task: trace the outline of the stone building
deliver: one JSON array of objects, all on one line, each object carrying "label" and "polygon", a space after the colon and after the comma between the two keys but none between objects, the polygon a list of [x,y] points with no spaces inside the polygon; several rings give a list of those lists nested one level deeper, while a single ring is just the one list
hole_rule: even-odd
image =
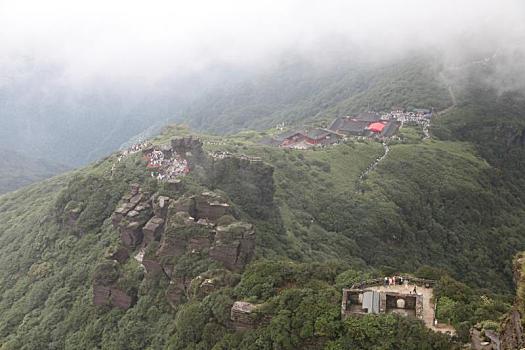
[{"label": "stone building", "polygon": [[393,279],[397,282],[390,284],[386,280],[382,278],[367,281],[354,285],[350,288],[343,289],[343,295],[341,309],[341,315],[343,319],[353,315],[376,314],[394,313],[422,320],[427,327],[439,332],[454,334],[455,330],[448,325],[438,323],[435,317],[435,308],[433,292],[433,288],[435,281],[422,279],[411,277],[402,277],[398,276]]},{"label": "stone building", "polygon": [[375,314],[384,313],[396,313],[421,319],[423,318],[423,294],[417,294],[403,293],[392,291],[379,291],[371,289],[343,289],[342,316],[346,317],[350,314],[364,314],[371,313]]}]

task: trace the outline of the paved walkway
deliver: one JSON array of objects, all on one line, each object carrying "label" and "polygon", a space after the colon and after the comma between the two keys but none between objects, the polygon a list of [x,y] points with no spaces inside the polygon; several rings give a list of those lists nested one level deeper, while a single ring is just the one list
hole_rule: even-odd
[{"label": "paved walkway", "polygon": [[359,177],[357,182],[359,186],[366,176],[377,167],[380,162],[386,158],[390,150],[389,146],[386,142],[382,142],[382,144],[384,151],[383,155],[382,155],[371,163],[367,168]]}]

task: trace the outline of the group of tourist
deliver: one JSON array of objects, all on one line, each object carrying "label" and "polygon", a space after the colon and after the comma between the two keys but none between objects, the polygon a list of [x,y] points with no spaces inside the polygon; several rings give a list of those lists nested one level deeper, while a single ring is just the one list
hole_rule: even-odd
[{"label": "group of tourist", "polygon": [[402,276],[394,276],[392,277],[384,277],[384,286],[392,286],[399,285],[408,284],[408,280],[403,278]]},{"label": "group of tourist", "polygon": [[151,146],[150,142],[144,141],[134,144],[125,150],[120,152],[120,153],[117,159],[119,163],[125,156],[136,153]]},{"label": "group of tourist", "polygon": [[166,172],[167,175],[169,179],[172,179],[176,177],[183,176],[184,176],[189,173],[189,168],[187,160],[183,158],[176,157],[172,160],[169,160],[171,164],[167,167]]},{"label": "group of tourist", "polygon": [[[171,180],[181,176],[184,176],[189,173],[189,166],[187,160],[183,158],[177,156],[171,159],[165,159],[163,155],[162,158],[157,157],[153,163],[150,162],[147,166],[157,168],[156,170],[151,172],[151,176],[155,178],[160,181],[167,180]],[[157,151],[161,153],[163,152]],[[153,164],[153,166],[149,165]]]},{"label": "group of tourist", "polygon": [[161,151],[157,150],[153,150],[153,151],[145,155],[148,160],[148,164],[147,167],[159,167],[163,165],[164,157],[164,153]]},{"label": "group of tourist", "polygon": [[239,154],[235,155],[229,152],[223,151],[218,151],[213,153],[209,153],[209,157],[210,156],[214,159],[221,159],[230,158],[234,157],[239,159],[246,160],[253,162],[261,161],[261,157],[255,157],[242,154]]},{"label": "group of tourist", "polygon": [[148,144],[145,140],[144,142],[138,143],[131,146],[129,150],[130,152],[131,153],[135,153],[140,151],[148,146]]},{"label": "group of tourist", "polygon": [[[395,285],[403,286],[403,285],[408,289],[409,280],[401,276],[394,276],[390,277],[384,277],[384,285],[385,287],[392,286],[397,286]],[[409,291],[411,295],[412,293],[417,294],[417,288],[414,284],[414,286],[413,290]]]},{"label": "group of tourist", "polygon": [[431,116],[431,113],[415,112],[408,112],[393,111],[381,115],[381,119],[386,120],[396,120],[404,122],[420,123],[424,121],[428,121]]}]

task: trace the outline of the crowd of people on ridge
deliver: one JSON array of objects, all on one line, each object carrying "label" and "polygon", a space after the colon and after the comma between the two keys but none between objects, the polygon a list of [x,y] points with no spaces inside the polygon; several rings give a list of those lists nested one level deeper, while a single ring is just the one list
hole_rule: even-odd
[{"label": "crowd of people on ridge", "polygon": [[[408,288],[409,280],[401,276],[395,276],[389,277],[385,276],[384,279],[384,286],[386,287],[399,285],[400,286],[404,285],[407,290]],[[411,295],[412,293],[417,294],[417,288],[414,284],[414,286],[413,290],[409,291]]]}]

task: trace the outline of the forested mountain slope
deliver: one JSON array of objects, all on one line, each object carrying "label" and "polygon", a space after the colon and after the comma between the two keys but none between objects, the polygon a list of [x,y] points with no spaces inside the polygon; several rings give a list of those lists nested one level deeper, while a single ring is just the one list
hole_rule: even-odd
[{"label": "forested mountain slope", "polygon": [[441,65],[431,55],[423,56],[404,57],[393,62],[364,63],[358,60],[346,59],[342,58],[334,63],[322,67],[314,62],[302,59],[282,63],[238,82],[227,84],[220,88],[210,90],[208,93],[192,102],[189,107],[183,110],[181,117],[193,127],[200,130],[227,133],[253,129],[263,130],[282,122],[290,124],[302,123],[314,120],[330,120],[336,117],[369,110],[387,110],[395,106],[443,109],[452,103],[446,88],[439,76]]},{"label": "forested mountain slope", "polygon": [[[291,150],[261,145],[262,133],[246,132],[227,137],[193,134],[195,138],[179,140],[192,132],[173,125],[152,141],[156,144],[198,144],[188,152],[192,170],[174,187],[152,178],[140,153],[121,158],[116,153],[90,166],[0,197],[0,345],[2,349],[163,349],[457,349],[467,338],[470,326],[481,321],[497,322],[509,309],[513,298],[512,257],[525,248],[522,170],[522,99],[518,93],[497,93],[477,83],[470,87],[455,79],[458,104],[433,121],[432,138],[423,140],[421,130],[406,126],[401,129],[401,141],[391,142],[389,156],[361,181],[360,174],[383,153],[380,142],[355,140],[331,147],[302,150]],[[450,321],[457,331],[456,339],[427,330],[421,322],[392,315],[340,319],[341,288],[366,279],[398,273],[408,273],[437,280],[437,319]],[[168,221],[159,241],[152,242],[144,252],[133,241],[133,224],[150,220],[153,211]],[[229,214],[197,225],[187,216],[191,213],[198,219],[203,197],[210,196],[212,190],[218,204],[230,208]],[[249,326],[240,332],[230,313],[235,300],[258,305]],[[132,222],[121,221],[117,214],[133,200],[141,204]],[[251,247],[251,224],[255,237],[253,256],[244,255]],[[224,253],[230,244],[237,244],[232,260]],[[210,227],[223,239],[207,241]],[[169,203],[166,211],[159,207],[160,201]],[[201,150],[195,137],[205,143]],[[234,155],[221,158],[222,151]]]},{"label": "forested mountain slope", "polygon": [[29,157],[17,151],[0,148],[0,194],[17,189],[21,187],[50,177],[67,170],[66,166],[47,160]]}]

